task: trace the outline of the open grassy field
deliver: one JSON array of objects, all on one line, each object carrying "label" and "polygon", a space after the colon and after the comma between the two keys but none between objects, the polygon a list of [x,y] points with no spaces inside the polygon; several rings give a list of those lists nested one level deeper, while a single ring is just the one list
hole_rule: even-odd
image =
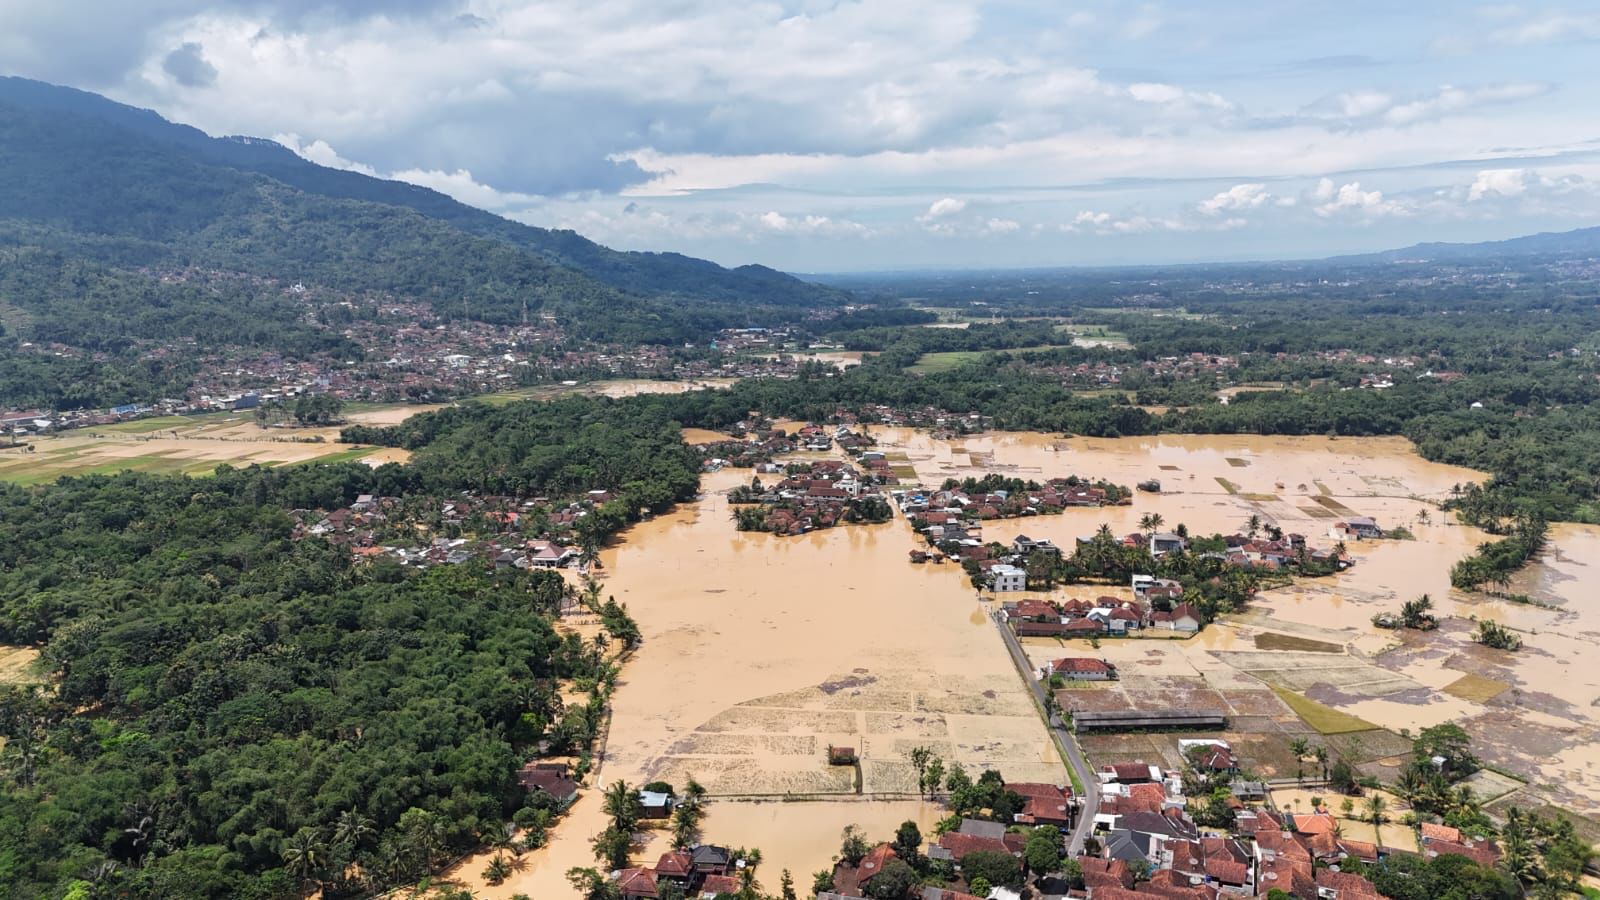
[{"label": "open grassy field", "polygon": [[1254,645],[1260,650],[1326,653],[1342,653],[1344,649],[1343,645],[1275,632],[1264,632],[1254,635]]},{"label": "open grassy field", "polygon": [[1510,688],[1508,683],[1472,674],[1466,674],[1443,688],[1445,692],[1457,697],[1479,703],[1487,702]]},{"label": "open grassy field", "polygon": [[1081,346],[1097,346],[1119,348],[1131,347],[1131,343],[1124,334],[1117,332],[1102,324],[1069,322],[1056,326],[1056,331],[1072,335],[1074,344]]},{"label": "open grassy field", "polygon": [[[100,429],[93,435],[73,431],[59,437],[39,438],[31,442],[32,452],[24,449],[0,451],[0,480],[21,485],[41,484],[66,476],[82,476],[132,471],[196,476],[209,475],[220,465],[247,466],[251,464],[269,466],[318,462],[334,463],[356,460],[379,452],[383,448],[289,439],[279,432],[259,432],[260,437],[213,436],[217,424],[199,426],[184,421],[185,429],[164,435],[170,428],[129,433]],[[220,427],[231,430],[236,426],[223,422]]]},{"label": "open grassy field", "polygon": [[37,683],[44,681],[36,666],[40,655],[38,650],[30,647],[23,647],[0,645],[0,685]]},{"label": "open grassy field", "polygon": [[993,351],[951,351],[927,353],[922,355],[909,371],[927,374],[949,371],[976,361],[987,352],[1024,353],[1046,351],[1062,345],[1041,345],[1035,346]]},{"label": "open grassy field", "polygon": [[1278,697],[1309,725],[1323,735],[1342,734],[1378,730],[1376,726],[1357,717],[1340,711],[1287,689],[1273,687]]}]

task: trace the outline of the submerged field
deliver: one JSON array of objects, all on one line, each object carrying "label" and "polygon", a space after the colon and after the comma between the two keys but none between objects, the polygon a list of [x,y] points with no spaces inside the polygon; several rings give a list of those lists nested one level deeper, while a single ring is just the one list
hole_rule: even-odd
[{"label": "submerged field", "polygon": [[[717,797],[706,824],[707,840],[762,847],[764,880],[774,884],[780,867],[806,874],[828,864],[842,826],[858,822],[881,836],[907,817],[928,823],[938,810],[914,799],[906,753],[920,743],[971,768],[995,767],[1011,780],[1065,780],[1066,776],[980,601],[955,566],[911,566],[904,555],[917,544],[905,523],[840,528],[791,539],[736,532],[720,491],[747,479],[748,472],[725,470],[707,478],[702,501],[631,529],[606,555],[606,591],[630,606],[646,642],[623,672],[601,768],[590,784],[695,776]],[[1455,619],[1409,645],[1370,625],[1371,615],[1430,591],[1443,615],[1580,616],[1577,612],[1493,604],[1449,592],[1448,566],[1485,538],[1477,530],[1446,523],[1436,504],[1480,473],[1426,462],[1400,439],[1185,437],[1097,440],[996,433],[947,442],[909,429],[872,428],[882,450],[925,484],[989,471],[1033,479],[1073,473],[1127,484],[1158,476],[1165,492],[1139,495],[1134,505],[986,524],[985,539],[1006,542],[1020,533],[1068,546],[1106,521],[1119,534],[1136,530],[1139,517],[1153,511],[1198,533],[1241,531],[1252,513],[1325,547],[1331,518],[1369,514],[1385,525],[1406,524],[1417,540],[1353,543],[1356,567],[1341,575],[1269,592],[1249,611],[1188,640],[1029,641],[1026,651],[1038,663],[1064,655],[1098,655],[1119,664],[1122,681],[1072,689],[1069,700],[1086,708],[1218,708],[1229,716],[1227,738],[1250,770],[1267,778],[1293,778],[1300,767],[1287,747],[1298,736],[1381,777],[1392,777],[1411,745],[1399,731],[1461,718],[1479,739],[1485,756],[1529,782],[1497,775],[1482,790],[1507,802],[1600,813],[1600,785],[1562,775],[1565,766],[1584,772],[1589,710],[1563,707],[1573,718],[1557,726],[1529,683],[1554,696],[1566,671],[1546,661],[1543,631],[1521,655],[1486,660]],[[473,884],[483,897],[569,896],[562,873],[592,862],[587,840],[605,824],[595,797],[588,791],[549,847],[528,856],[528,867],[501,887]],[[1178,765],[1177,733],[1085,736],[1092,763],[1133,758]],[[1581,560],[1600,560],[1600,538],[1557,530],[1555,590],[1577,607]],[[862,757],[861,771],[825,765],[828,744],[855,746]],[[1546,759],[1512,745],[1525,727],[1553,753]],[[1056,596],[1127,595],[1126,587],[1059,589]],[[634,858],[649,863],[666,843],[658,836]],[[1561,636],[1566,642],[1600,638],[1598,627]]]}]

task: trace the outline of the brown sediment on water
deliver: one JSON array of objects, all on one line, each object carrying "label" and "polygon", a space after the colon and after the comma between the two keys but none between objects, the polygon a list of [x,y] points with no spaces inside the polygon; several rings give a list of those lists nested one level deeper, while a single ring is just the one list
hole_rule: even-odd
[{"label": "brown sediment on water", "polygon": [[[1163,704],[1218,705],[1230,714],[1229,733],[1264,771],[1290,766],[1281,748],[1308,728],[1262,680],[1318,696],[1327,707],[1387,730],[1327,735],[1328,742],[1357,749],[1364,766],[1408,754],[1398,730],[1459,721],[1484,745],[1484,757],[1536,782],[1560,780],[1560,802],[1583,813],[1600,810],[1599,674],[1576,663],[1594,655],[1600,610],[1580,589],[1587,564],[1600,559],[1600,528],[1553,527],[1551,552],[1528,574],[1561,610],[1460,596],[1449,588],[1449,567],[1489,537],[1437,509],[1455,485],[1482,480],[1482,473],[1426,462],[1403,440],[1190,435],[1098,440],[1016,432],[970,435],[957,444],[915,430],[872,426],[881,451],[905,456],[930,483],[998,470],[1038,478],[1071,474],[1129,484],[1159,476],[1164,492],[1138,495],[1132,505],[984,523],[983,540],[1007,543],[1022,533],[1067,547],[1104,524],[1126,535],[1150,512],[1199,534],[1241,531],[1252,514],[1322,546],[1339,515],[1366,515],[1414,531],[1417,541],[1351,541],[1352,570],[1265,593],[1237,627],[1218,622],[1190,640],[1026,641],[1023,649],[1035,664],[1070,655],[1093,655],[1118,664],[1123,680],[1062,693],[1082,709],[1158,708]],[[701,500],[635,527],[604,553],[607,593],[628,604],[646,637],[615,694],[609,751],[591,784],[693,775],[714,792],[802,797],[854,789],[853,778],[828,771],[827,744],[855,746],[868,794],[915,793],[908,751],[924,744],[974,770],[993,766],[1012,779],[1058,781],[1066,777],[992,624],[963,573],[955,566],[910,566],[904,552],[916,542],[902,519],[878,528],[843,527],[790,539],[735,532],[721,491],[745,480],[737,471],[706,476]],[[940,811],[911,799],[857,801],[848,795],[820,803],[713,803],[706,839],[763,849],[762,880],[771,888],[785,865],[800,877],[829,863],[843,826],[854,821],[881,838],[908,817],[931,824]],[[573,896],[562,875],[569,866],[594,864],[586,842],[605,822],[591,787],[548,848],[529,855],[530,868],[499,887],[476,888],[485,898]],[[1448,624],[1434,633],[1400,635],[1372,627],[1370,618],[1427,592]],[[1529,649],[1479,658],[1466,613],[1523,628]],[[1487,700],[1447,690],[1465,669],[1513,686]],[[1126,595],[1126,587],[1058,587],[1049,597]],[[1264,632],[1297,638],[1300,650],[1256,648]],[[1152,753],[1177,752],[1173,735],[1143,736]],[[1526,694],[1566,698],[1567,706],[1528,708]],[[648,864],[665,844],[659,834],[634,857]],[[1518,751],[1523,726],[1532,726],[1530,752]],[[1089,754],[1137,745],[1100,741]],[[1226,478],[1239,494],[1226,494],[1215,479]]]}]

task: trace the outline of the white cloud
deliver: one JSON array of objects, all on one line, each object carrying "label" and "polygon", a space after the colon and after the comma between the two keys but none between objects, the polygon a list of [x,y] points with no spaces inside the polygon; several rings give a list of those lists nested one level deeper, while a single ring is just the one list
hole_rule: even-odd
[{"label": "white cloud", "polygon": [[1426,93],[1400,98],[1385,92],[1366,89],[1340,92],[1305,108],[1302,112],[1308,118],[1351,127],[1406,127],[1492,106],[1517,103],[1544,95],[1552,89],[1550,84],[1535,82],[1507,82],[1494,84],[1464,87],[1445,85]]},{"label": "white cloud", "polygon": [[1524,193],[1527,187],[1527,171],[1523,169],[1497,169],[1480,171],[1468,191],[1468,202],[1476,202],[1492,196],[1505,197],[1513,197]]},{"label": "white cloud", "polygon": [[1178,219],[1169,217],[1155,217],[1139,214],[1119,216],[1103,211],[1084,210],[1078,213],[1063,230],[1071,232],[1084,232],[1105,235],[1122,235],[1139,234],[1157,231],[1185,231],[1190,227]]},{"label": "white cloud", "polygon": [[1273,199],[1273,195],[1267,192],[1263,184],[1255,183],[1247,183],[1234,186],[1228,190],[1217,194],[1199,204],[1198,209],[1203,215],[1214,216],[1229,211],[1259,208]]},{"label": "white cloud", "polygon": [[292,133],[281,133],[273,136],[273,140],[305,159],[326,167],[354,172],[375,177],[379,174],[370,166],[346,159],[324,140],[319,139],[306,143],[302,143],[300,136]]},{"label": "white cloud", "polygon": [[967,201],[955,198],[945,197],[933,202],[919,220],[927,222],[946,218],[960,213],[966,209]]},{"label": "white cloud", "polygon": [[1013,220],[1000,218],[989,218],[984,225],[984,232],[991,235],[1002,235],[1015,233],[1021,229],[1021,224]]},{"label": "white cloud", "polygon": [[1359,182],[1352,182],[1336,187],[1331,179],[1321,178],[1312,196],[1316,203],[1313,210],[1317,215],[1325,218],[1348,213],[1372,217],[1388,215],[1403,215],[1406,211],[1400,204],[1386,200],[1381,190],[1363,191]]},{"label": "white cloud", "polygon": [[784,234],[826,236],[869,236],[872,230],[856,222],[817,215],[790,216],[774,211],[768,211],[755,218],[761,226],[773,232]]},{"label": "white cloud", "polygon": [[1515,25],[1496,30],[1491,35],[1492,39],[1500,42],[1523,45],[1548,43],[1561,40],[1591,40],[1600,38],[1600,13],[1577,14],[1554,11],[1532,17]]}]

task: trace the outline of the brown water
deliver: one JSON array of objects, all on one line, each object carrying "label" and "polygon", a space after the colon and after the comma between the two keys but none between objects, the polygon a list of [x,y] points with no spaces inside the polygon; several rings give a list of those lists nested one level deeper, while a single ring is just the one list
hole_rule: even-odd
[{"label": "brown water", "polygon": [[[910,565],[906,554],[916,544],[906,523],[838,528],[790,539],[735,531],[723,491],[746,480],[749,473],[729,470],[704,477],[704,499],[629,530],[623,542],[604,553],[607,592],[628,605],[647,638],[626,668],[614,698],[610,739],[597,783],[664,779],[680,784],[691,774],[715,795],[763,795],[767,804],[725,799],[711,804],[706,839],[763,849],[765,878],[775,884],[780,868],[790,867],[803,887],[811,872],[828,865],[844,824],[858,823],[883,837],[908,817],[930,826],[937,812],[917,801],[908,750],[923,743],[974,771],[994,767],[1016,780],[1066,781],[1065,772],[996,631],[957,567]],[[592,864],[587,839],[605,825],[594,797],[585,797],[557,829],[551,846],[527,857],[528,868],[501,888],[482,888],[485,896],[500,897],[519,890],[541,897],[568,896],[563,874],[569,866]],[[882,799],[868,803],[855,794],[853,771],[825,764],[829,744],[855,746],[862,759],[862,791]],[[651,862],[665,844],[660,838],[635,858]],[[780,802],[803,797],[826,798],[817,802]]]},{"label": "brown water", "polygon": [[[856,822],[882,837],[906,817],[929,823],[937,814],[904,794],[912,789],[905,753],[920,742],[974,769],[996,767],[1010,779],[1059,781],[1066,778],[981,601],[956,567],[908,564],[905,554],[917,544],[904,522],[829,530],[793,539],[735,532],[722,491],[749,476],[732,470],[706,476],[704,499],[629,530],[623,542],[605,553],[607,591],[628,604],[646,637],[616,692],[610,739],[597,783],[695,777],[716,795],[764,794],[769,803],[721,799],[710,806],[708,840],[763,849],[768,887],[787,866],[800,884],[829,863],[843,825]],[[1485,602],[1449,591],[1448,567],[1486,536],[1448,520],[1432,505],[1480,473],[1423,461],[1403,439],[1172,437],[1099,440],[1002,433],[945,441],[914,430],[872,427],[882,450],[906,456],[924,484],[992,470],[1030,479],[1076,474],[1130,484],[1153,476],[1164,483],[1161,495],[1138,494],[1135,505],[986,524],[985,538],[1004,541],[1022,533],[1066,545],[1108,521],[1119,534],[1136,530],[1139,517],[1153,511],[1198,533],[1241,530],[1252,513],[1326,547],[1336,515],[1370,515],[1386,526],[1406,524],[1416,541],[1350,542],[1357,565],[1347,573],[1266,593],[1248,614],[1187,641],[1108,641],[1098,650],[1050,641],[1028,647],[1040,661],[1082,649],[1154,677],[1202,679],[1213,689],[1265,690],[1257,674],[1240,667],[1257,633],[1275,631],[1344,646],[1339,689],[1309,688],[1316,699],[1393,729],[1476,718],[1475,730],[1537,736],[1543,756],[1500,754],[1508,766],[1538,779],[1561,778],[1562,800],[1582,812],[1600,802],[1592,744],[1595,676],[1573,662],[1600,634],[1600,616],[1582,590],[1585,567],[1600,560],[1600,529],[1556,528],[1552,559],[1528,575],[1560,610]],[[1370,618],[1426,591],[1442,614],[1487,615],[1537,631],[1522,654],[1494,654],[1465,641],[1465,625],[1409,638],[1416,646],[1391,652],[1396,636],[1371,627]],[[570,897],[563,875],[569,866],[593,864],[587,839],[605,825],[596,798],[587,795],[520,875],[481,896]],[[1465,699],[1441,691],[1468,672],[1514,682],[1528,699],[1518,705]],[[855,745],[863,757],[862,786],[876,801],[854,797],[851,772],[823,764],[829,743]],[[659,837],[634,858],[648,865],[666,845]],[[1057,594],[1092,596],[1127,591],[1086,587]],[[1417,524],[1426,509],[1434,524]]]}]

